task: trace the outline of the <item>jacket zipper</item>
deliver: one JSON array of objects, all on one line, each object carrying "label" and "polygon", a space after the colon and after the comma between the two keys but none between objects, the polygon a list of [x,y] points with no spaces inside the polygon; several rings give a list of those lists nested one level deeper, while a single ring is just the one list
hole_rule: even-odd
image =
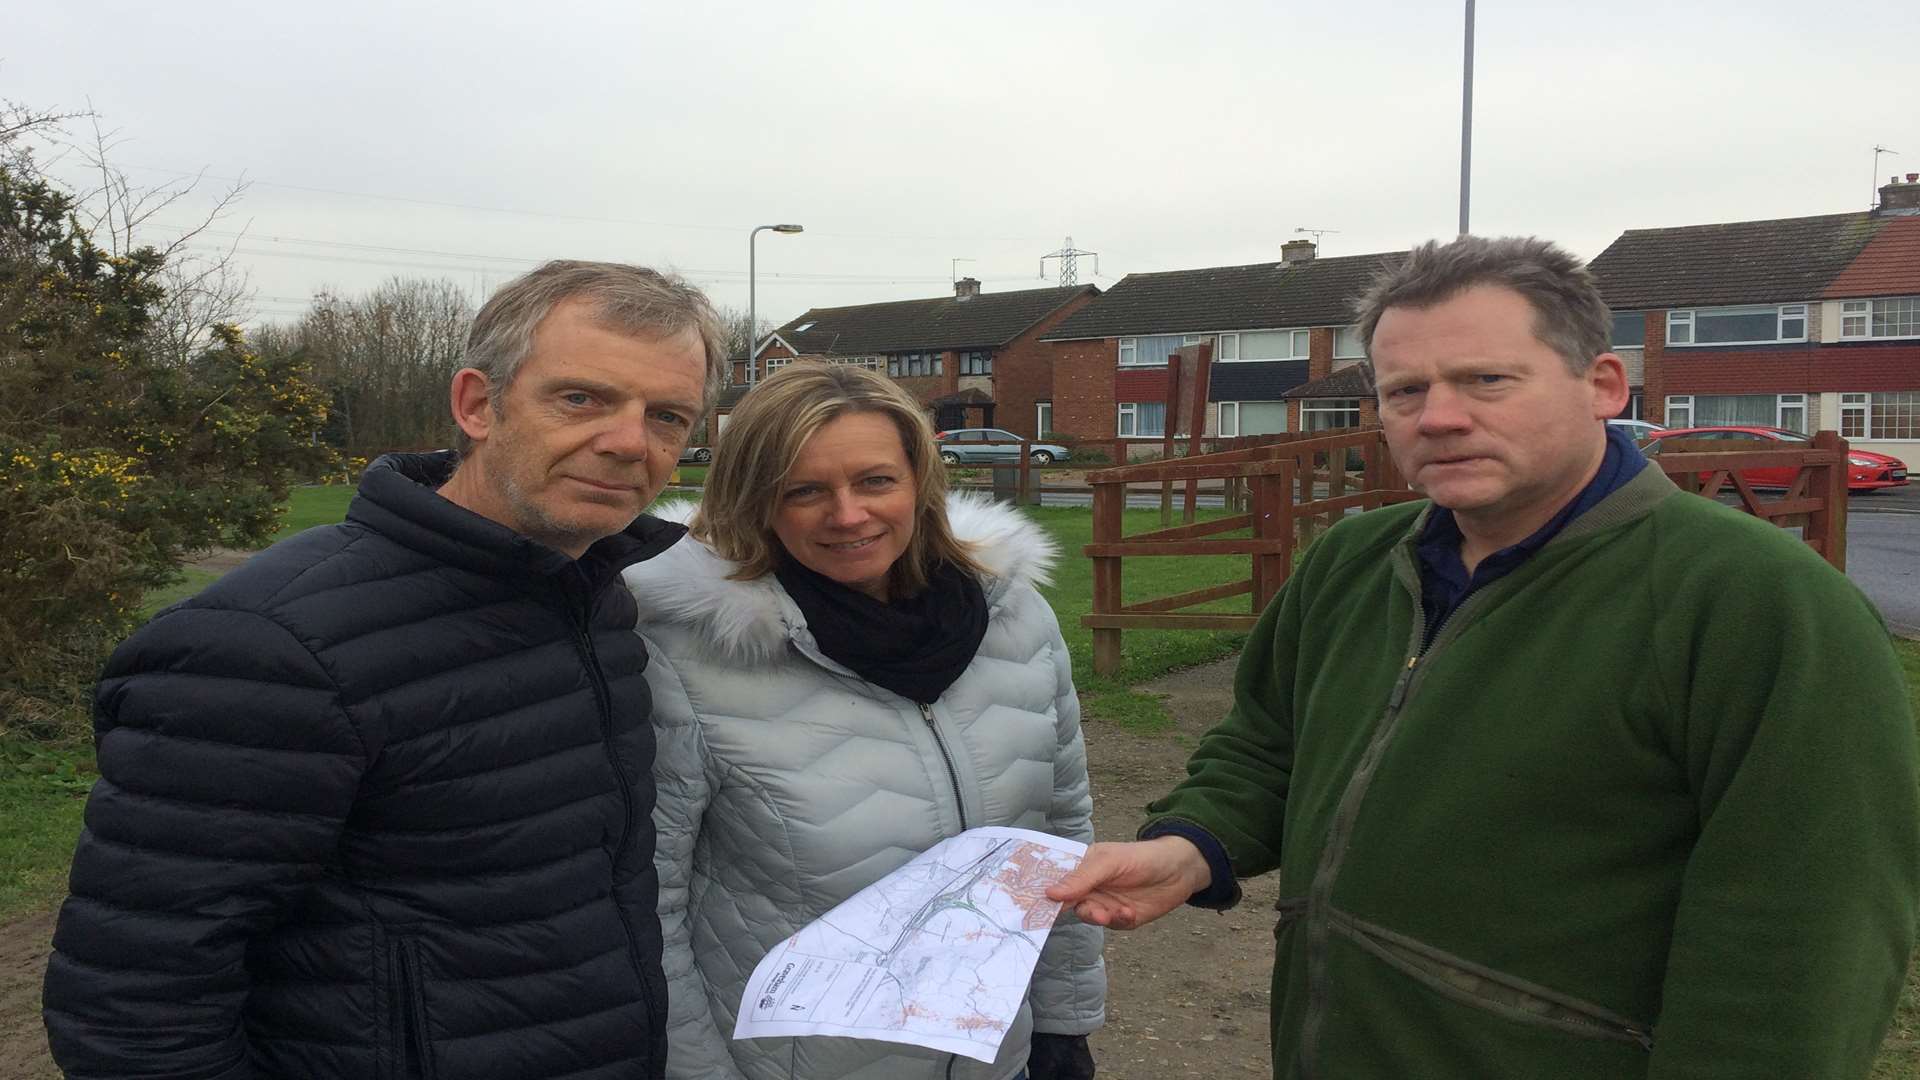
[{"label": "jacket zipper", "polygon": [[[618,859],[626,851],[630,842],[634,809],[630,782],[614,743],[611,695],[592,640],[590,626],[591,608],[582,613],[579,605],[570,605],[574,621],[575,640],[585,663],[597,704],[604,750],[615,775],[623,810],[618,841],[609,855],[610,887],[617,890]],[[631,961],[650,1024],[657,1025],[662,1019],[655,1015],[655,1004],[636,936],[628,914],[620,903],[616,893],[610,897],[626,937]]]},{"label": "jacket zipper", "polygon": [[1308,1006],[1303,1022],[1299,1055],[1303,1080],[1312,1080],[1317,1074],[1320,1031],[1328,1005],[1330,990],[1327,961],[1331,932],[1331,894],[1364,796],[1394,734],[1402,708],[1423,668],[1421,664],[1450,639],[1445,630],[1458,623],[1459,614],[1475,607],[1496,586],[1489,586],[1468,597],[1436,627],[1429,643],[1425,633],[1425,615],[1417,576],[1403,548],[1396,547],[1392,555],[1397,576],[1410,591],[1414,608],[1408,658],[1391,691],[1384,716],[1342,794],[1307,898]]},{"label": "jacket zipper", "polygon": [[[916,703],[942,756],[956,800],[956,811],[962,833],[967,829],[963,795],[955,764],[948,747],[939,730],[931,705],[926,703]],[[947,1080],[952,1080],[957,1063],[958,1055],[949,1055],[945,1073]]]},{"label": "jacket zipper", "polygon": [[424,992],[420,984],[413,944],[409,939],[396,943],[395,956],[399,985],[400,1057],[403,1076],[412,1080],[431,1080],[436,1073],[432,1067],[425,1026]]},{"label": "jacket zipper", "polygon": [[961,832],[967,829],[963,795],[955,764],[948,747],[939,730],[931,705],[916,702],[942,756],[956,800],[956,809],[960,822]]}]

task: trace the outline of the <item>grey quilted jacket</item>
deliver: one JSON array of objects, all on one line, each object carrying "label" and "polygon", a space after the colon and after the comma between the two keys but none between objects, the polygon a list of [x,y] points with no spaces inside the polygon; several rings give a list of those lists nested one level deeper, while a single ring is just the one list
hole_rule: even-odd
[{"label": "grey quilted jacket", "polygon": [[[1032,1031],[1084,1035],[1104,1020],[1105,976],[1098,928],[1064,923],[1050,935],[1022,1012],[991,1065],[903,1044],[831,1037],[732,1040],[732,1032],[746,977],[779,941],[940,840],[979,825],[1017,826],[1091,842],[1091,797],[1068,656],[1055,617],[1036,588],[1056,557],[1051,540],[1016,511],[958,496],[948,509],[957,536],[973,542],[988,578],[989,628],[975,661],[924,716],[919,705],[863,680],[819,653],[799,611],[771,575],[745,582],[725,580],[733,566],[690,537],[626,574],[642,613],[658,737],[656,825],[664,967],[669,981],[669,1077],[703,1080],[1006,1080],[1025,1066]],[[667,506],[653,512],[670,520],[691,510]]]}]

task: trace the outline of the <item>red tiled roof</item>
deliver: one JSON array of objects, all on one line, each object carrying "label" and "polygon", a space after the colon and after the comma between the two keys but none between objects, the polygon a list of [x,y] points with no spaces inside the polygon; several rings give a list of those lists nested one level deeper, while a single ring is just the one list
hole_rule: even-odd
[{"label": "red tiled roof", "polygon": [[1887,220],[1879,231],[1841,273],[1835,277],[1821,295],[1825,299],[1920,294],[1920,217],[1897,217]]}]

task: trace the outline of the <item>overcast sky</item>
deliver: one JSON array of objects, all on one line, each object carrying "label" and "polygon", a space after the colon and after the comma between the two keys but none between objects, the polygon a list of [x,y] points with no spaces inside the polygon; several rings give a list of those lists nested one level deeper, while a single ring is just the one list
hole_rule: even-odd
[{"label": "overcast sky", "polygon": [[[746,307],[747,233],[756,224],[800,222],[803,236],[759,235],[758,307],[774,323],[818,307],[947,294],[951,260],[994,292],[1040,286],[1041,258],[1068,237],[1100,258],[1080,260],[1080,279],[1108,287],[1128,273],[1269,261],[1301,226],[1323,230],[1323,255],[1394,250],[1457,231],[1463,4],[1459,2],[1187,3],[654,3],[267,4],[181,1],[11,5],[0,51],[0,96],[39,107],[92,107],[121,140],[114,157],[140,183],[206,170],[208,192],[243,174],[255,183],[220,226],[253,274],[262,318],[291,318],[316,289],[363,290],[394,274],[448,278],[480,292],[550,256],[617,259],[678,268],[724,304]],[[1882,158],[1878,178],[1920,169],[1920,5],[1906,2],[1514,2],[1478,4],[1471,227],[1478,233],[1536,232],[1591,258],[1624,229],[1865,210],[1876,142],[1903,152]]]}]

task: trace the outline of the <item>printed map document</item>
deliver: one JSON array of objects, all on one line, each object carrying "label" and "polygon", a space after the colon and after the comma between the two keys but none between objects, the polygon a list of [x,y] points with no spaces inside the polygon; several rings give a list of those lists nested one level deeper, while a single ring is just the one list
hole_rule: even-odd
[{"label": "printed map document", "polygon": [[1024,1001],[1037,960],[1061,906],[1045,897],[1045,889],[1073,870],[1085,854],[1085,844],[1023,829],[983,826],[945,840],[854,895],[783,942],[759,963],[746,985],[733,1038],[832,1035],[915,1044],[991,1063]]}]

